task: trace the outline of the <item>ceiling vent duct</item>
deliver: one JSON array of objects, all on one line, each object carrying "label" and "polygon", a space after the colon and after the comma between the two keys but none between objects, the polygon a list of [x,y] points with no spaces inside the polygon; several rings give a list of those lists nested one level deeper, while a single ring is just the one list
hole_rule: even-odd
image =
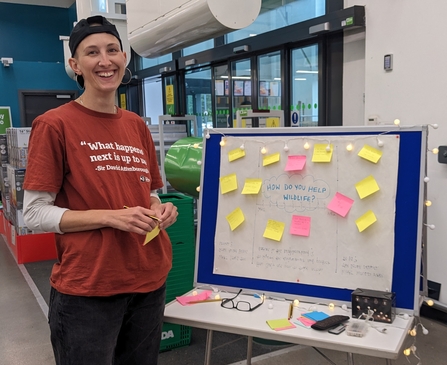
[{"label": "ceiling vent duct", "polygon": [[174,52],[191,45],[223,35],[227,33],[247,27],[255,21],[261,9],[262,0],[158,0],[154,1],[140,0],[127,0],[126,4],[127,12],[127,27],[129,43],[134,51],[142,57],[152,58]]}]

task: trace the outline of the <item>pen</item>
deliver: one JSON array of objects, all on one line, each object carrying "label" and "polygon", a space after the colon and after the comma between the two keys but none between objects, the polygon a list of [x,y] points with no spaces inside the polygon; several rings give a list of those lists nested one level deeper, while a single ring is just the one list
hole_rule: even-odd
[{"label": "pen", "polygon": [[[155,220],[159,222],[161,222],[161,221],[158,217],[150,215],[146,215],[149,217],[154,220]],[[124,209],[128,209],[129,207],[125,205],[126,206],[123,206]]]},{"label": "pen", "polygon": [[290,320],[292,318],[293,314],[293,305],[291,302],[289,306],[288,316],[288,320]]},{"label": "pen", "polygon": [[213,302],[222,301],[222,299],[205,299],[205,300],[189,301],[188,304],[193,304],[202,303]]}]

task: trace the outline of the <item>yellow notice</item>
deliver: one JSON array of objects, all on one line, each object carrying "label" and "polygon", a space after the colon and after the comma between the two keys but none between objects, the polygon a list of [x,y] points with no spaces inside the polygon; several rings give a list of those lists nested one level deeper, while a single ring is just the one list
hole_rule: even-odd
[{"label": "yellow notice", "polygon": [[221,194],[225,194],[231,191],[233,191],[237,189],[237,181],[236,174],[234,173],[226,176],[220,177],[220,180]]},{"label": "yellow notice", "polygon": [[242,194],[258,194],[261,188],[262,184],[262,179],[247,178],[245,181],[244,187],[242,191]]},{"label": "yellow notice", "polygon": [[285,225],[285,223],[269,219],[263,235],[263,237],[273,240],[278,241],[280,241],[282,237],[284,231]]},{"label": "yellow notice", "polygon": [[174,104],[174,85],[166,85],[165,89],[166,95],[166,104]]},{"label": "yellow notice", "polygon": [[357,155],[371,162],[376,163],[378,162],[381,157],[383,153],[383,152],[372,147],[368,145],[365,145],[360,151]]},{"label": "yellow notice", "polygon": [[232,231],[233,231],[240,225],[244,222],[245,218],[243,213],[241,209],[239,207],[226,216],[226,219],[228,222]]},{"label": "yellow notice", "polygon": [[380,189],[376,181],[372,175],[371,175],[366,178],[355,184],[356,189],[360,198],[362,199],[380,190]]},{"label": "yellow notice", "polygon": [[268,117],[270,118],[266,118],[266,127],[272,128],[275,127],[280,127],[280,119],[278,118],[272,117]]},{"label": "yellow notice", "polygon": [[359,232],[365,231],[364,230],[373,224],[377,221],[377,219],[375,215],[372,211],[369,211],[367,212],[355,221]]},{"label": "yellow notice", "polygon": [[312,158],[312,162],[319,162],[326,163],[331,162],[332,155],[333,151],[333,146],[334,145],[330,144],[330,151],[327,151],[326,147],[327,149],[328,144],[315,144]]},{"label": "yellow notice", "polygon": [[266,166],[280,161],[280,154],[278,151],[277,153],[271,154],[263,157],[263,166]]},{"label": "yellow notice", "polygon": [[158,224],[151,232],[147,232],[143,245],[145,245],[158,235],[160,231]]},{"label": "yellow notice", "polygon": [[229,162],[236,160],[245,156],[245,150],[242,150],[241,148],[237,148],[228,152],[228,156]]},{"label": "yellow notice", "polygon": [[124,94],[123,92],[121,95],[120,93],[120,105],[122,109],[127,109],[126,96],[125,92]]}]

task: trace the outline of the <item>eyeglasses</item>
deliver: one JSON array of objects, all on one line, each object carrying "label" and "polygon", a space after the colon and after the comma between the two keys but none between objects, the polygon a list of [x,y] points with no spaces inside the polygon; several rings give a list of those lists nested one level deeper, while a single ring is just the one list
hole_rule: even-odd
[{"label": "eyeglasses", "polygon": [[238,293],[232,298],[227,298],[223,299],[221,303],[221,307],[228,309],[236,309],[240,311],[246,312],[250,312],[261,306],[264,302],[264,295],[262,295],[262,301],[258,304],[253,307],[252,306],[250,302],[246,301],[234,301],[240,294],[243,290],[241,288]]}]

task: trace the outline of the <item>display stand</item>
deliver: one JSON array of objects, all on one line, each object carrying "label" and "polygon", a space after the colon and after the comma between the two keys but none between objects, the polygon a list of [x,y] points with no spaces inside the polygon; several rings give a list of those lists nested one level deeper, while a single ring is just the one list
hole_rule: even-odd
[{"label": "display stand", "polygon": [[243,126],[242,120],[254,117],[263,118],[279,118],[279,125],[275,125],[274,127],[284,127],[284,110],[276,110],[256,111],[249,109],[247,110],[238,110],[236,113],[236,124],[235,128],[242,128]]}]

